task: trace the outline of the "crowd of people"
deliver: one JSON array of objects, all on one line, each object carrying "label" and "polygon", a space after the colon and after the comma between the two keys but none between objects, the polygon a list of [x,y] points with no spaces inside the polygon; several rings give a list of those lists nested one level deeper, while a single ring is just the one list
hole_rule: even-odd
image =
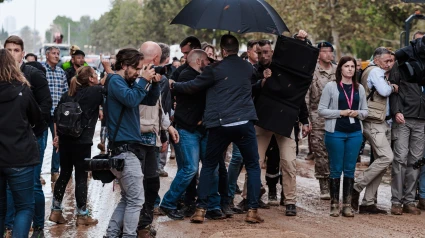
[{"label": "crowd of people", "polygon": [[[330,217],[352,217],[356,214],[388,214],[377,206],[377,191],[387,167],[391,167],[391,214],[400,215],[404,213],[419,214],[425,209],[425,170],[416,164],[424,157],[425,137],[425,101],[422,57],[425,53],[425,32],[416,32],[410,46],[395,51],[381,46],[374,51],[373,59],[364,70],[351,55],[335,59],[333,45],[325,41],[312,46],[305,31],[301,30],[292,38],[279,36],[275,48],[270,40],[249,40],[247,51],[238,57],[240,43],[234,35],[221,36],[219,56],[214,46],[204,43],[194,36],[187,37],[179,44],[184,57],[170,59],[170,48],[166,44],[149,41],[142,44],[139,49],[124,48],[108,60],[102,60],[105,71],[99,81],[96,71],[85,63],[85,53],[74,45],[71,50],[72,60],[60,63],[58,47],[52,46],[46,50],[46,62],[38,63],[36,54],[25,54],[23,40],[17,36],[9,36],[0,52],[0,107],[3,114],[0,120],[0,233],[8,237],[27,237],[32,226],[32,238],[44,238],[45,202],[42,186],[45,182],[41,175],[49,129],[53,139],[53,152],[51,156],[51,180],[54,185],[49,221],[65,225],[62,202],[67,184],[75,170],[76,225],[96,225],[99,221],[92,216],[87,206],[88,174],[85,159],[90,158],[97,121],[101,119],[101,139],[98,148],[109,157],[111,174],[120,185],[121,198],[110,220],[105,237],[154,237],[157,232],[152,225],[154,215],[165,215],[174,220],[190,217],[190,222],[202,223],[207,219],[223,219],[246,213],[245,221],[249,223],[264,223],[258,209],[268,209],[272,206],[285,206],[285,216],[297,216],[296,157],[300,138],[309,136],[310,157],[315,159],[315,174],[320,186],[319,199],[330,200]],[[158,194],[161,185],[160,178],[169,174],[164,170],[171,144],[177,164],[177,172],[168,190],[162,198]],[[356,163],[366,140],[371,147],[371,160],[368,168],[355,177]],[[281,49],[282,41],[290,42],[292,52],[299,53],[294,65],[302,61],[314,63],[300,67],[285,64],[292,56]],[[240,190],[237,181],[243,167],[246,171],[244,187]],[[236,193],[241,193],[242,201],[235,205],[234,200]],[[266,168],[265,178],[266,184],[262,184],[261,168]],[[225,160],[230,147],[232,155],[227,167]],[[282,186],[279,203],[277,185],[280,181]],[[342,204],[339,198],[342,177]],[[364,197],[360,203],[360,193],[364,190]],[[415,196],[419,187],[419,199]],[[265,192],[268,199],[263,202]]]}]

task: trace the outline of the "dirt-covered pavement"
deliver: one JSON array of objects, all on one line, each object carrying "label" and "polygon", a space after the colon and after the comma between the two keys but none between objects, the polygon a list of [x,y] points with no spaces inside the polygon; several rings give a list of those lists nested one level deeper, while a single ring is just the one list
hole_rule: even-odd
[{"label": "dirt-covered pavement", "polygon": [[[347,218],[343,217],[333,218],[329,216],[329,201],[319,201],[319,186],[317,181],[314,177],[314,162],[303,160],[306,156],[306,147],[304,143],[301,147],[301,152],[297,160],[298,175],[297,180],[298,215],[294,217],[285,217],[284,212],[284,207],[273,207],[267,210],[260,210],[260,214],[266,221],[261,224],[248,224],[244,222],[245,215],[236,215],[230,219],[215,221],[206,220],[203,224],[191,224],[188,219],[181,221],[174,221],[165,216],[155,217],[154,225],[158,231],[157,237],[203,238],[208,237],[216,238],[221,237],[238,237],[242,238],[255,237],[323,237],[327,238],[334,237],[425,237],[425,213],[419,216],[409,215],[396,216],[390,215],[357,215],[353,218]],[[64,201],[64,211],[69,223],[62,225],[57,225],[47,220],[50,213],[52,194],[52,187],[50,181],[50,161],[52,148],[49,141],[41,174],[47,183],[43,187],[46,198],[46,237],[60,237],[101,238],[105,233],[109,219],[120,197],[118,185],[111,183],[104,186],[98,181],[89,180],[88,206],[93,216],[99,220],[99,224],[93,227],[75,227],[75,199],[73,193],[74,185],[72,180],[68,185]],[[390,179],[388,171],[379,189],[378,206],[389,211],[391,206],[390,201],[391,193],[389,183]],[[170,176],[166,178],[161,178],[161,185],[160,196],[164,195],[173,179],[177,169],[175,160],[169,160],[166,169]],[[363,156],[362,163],[358,163],[358,172],[365,169],[367,165],[368,156]],[[239,178],[239,185],[243,186],[244,170]],[[92,155],[98,154],[97,147],[93,146]],[[98,144],[99,138],[97,133],[94,140],[94,145]],[[237,194],[235,203],[240,201],[241,197]],[[263,199],[268,198],[265,194]]]}]

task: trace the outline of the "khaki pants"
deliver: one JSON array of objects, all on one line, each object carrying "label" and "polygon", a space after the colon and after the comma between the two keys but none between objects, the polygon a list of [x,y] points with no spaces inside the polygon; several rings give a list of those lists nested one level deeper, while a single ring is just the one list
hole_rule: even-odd
[{"label": "khaki pants", "polygon": [[[269,131],[255,125],[258,147],[258,151],[260,158],[260,166],[264,167],[263,166],[265,159],[265,154],[273,134],[275,135],[280,152],[280,168],[282,175],[282,181],[283,189],[285,197],[284,205],[292,204],[296,204],[296,143],[294,139],[294,132],[292,132],[291,139],[277,134],[271,131]],[[244,188],[242,196],[245,198],[246,192],[247,191],[246,186]],[[247,184],[247,178],[245,178],[245,185]]]},{"label": "khaki pants", "polygon": [[369,142],[374,153],[375,159],[371,165],[357,177],[354,187],[360,193],[365,187],[366,189],[362,203],[362,205],[373,205],[375,202],[375,195],[383,177],[388,167],[392,163],[394,156],[391,147],[391,129],[386,122],[378,123],[364,121],[363,124],[363,133],[366,138]]}]

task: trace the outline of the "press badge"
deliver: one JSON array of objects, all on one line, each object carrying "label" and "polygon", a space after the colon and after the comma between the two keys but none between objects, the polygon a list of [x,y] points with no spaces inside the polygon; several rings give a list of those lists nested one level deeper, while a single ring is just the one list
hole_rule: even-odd
[{"label": "press badge", "polygon": [[353,117],[349,117],[350,124],[354,124],[355,123],[355,119]]}]

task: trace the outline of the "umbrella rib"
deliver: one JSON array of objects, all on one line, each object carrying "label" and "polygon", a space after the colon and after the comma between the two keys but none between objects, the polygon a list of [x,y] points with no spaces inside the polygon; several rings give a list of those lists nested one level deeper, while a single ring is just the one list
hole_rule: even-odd
[{"label": "umbrella rib", "polygon": [[264,2],[261,0],[257,0],[257,2],[259,2],[267,12],[270,17],[275,25],[276,27],[276,31],[277,29],[278,34],[282,34],[283,32],[282,33],[278,31],[280,30],[278,29],[277,28],[276,20],[273,18],[275,17],[270,14],[270,10],[268,9],[267,5],[264,4],[265,0]]}]

